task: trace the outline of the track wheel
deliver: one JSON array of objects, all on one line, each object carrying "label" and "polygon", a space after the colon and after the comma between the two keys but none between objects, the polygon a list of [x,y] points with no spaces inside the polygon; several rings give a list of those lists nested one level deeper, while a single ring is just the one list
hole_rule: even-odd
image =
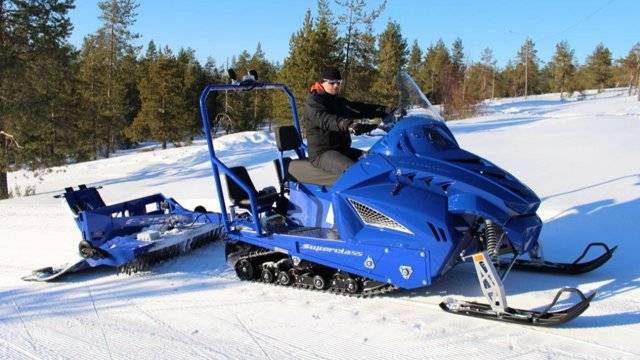
[{"label": "track wheel", "polygon": [[262,270],[261,274],[261,278],[263,282],[268,283],[272,283],[275,279],[274,273],[269,269],[266,268]]},{"label": "track wheel", "polygon": [[349,278],[346,282],[346,289],[348,293],[353,294],[357,293],[359,287],[357,282],[356,281],[356,280]]},{"label": "track wheel", "polygon": [[280,271],[278,274],[278,283],[282,285],[287,286],[291,284],[292,279],[290,274],[286,271]]},{"label": "track wheel", "polygon": [[254,270],[253,266],[249,260],[245,259],[241,259],[236,263],[235,267],[236,273],[239,279],[244,280],[252,280],[254,277]]},{"label": "track wheel", "polygon": [[313,285],[315,289],[320,290],[324,290],[326,287],[326,283],[323,277],[319,275],[315,275],[313,279]]}]

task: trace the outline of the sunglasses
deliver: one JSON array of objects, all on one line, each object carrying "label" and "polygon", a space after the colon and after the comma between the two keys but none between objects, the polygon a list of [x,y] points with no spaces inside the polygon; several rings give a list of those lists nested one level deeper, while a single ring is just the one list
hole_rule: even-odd
[{"label": "sunglasses", "polygon": [[326,82],[331,85],[339,85],[337,86],[341,85],[342,81],[343,80],[333,80],[323,79],[324,82]]}]

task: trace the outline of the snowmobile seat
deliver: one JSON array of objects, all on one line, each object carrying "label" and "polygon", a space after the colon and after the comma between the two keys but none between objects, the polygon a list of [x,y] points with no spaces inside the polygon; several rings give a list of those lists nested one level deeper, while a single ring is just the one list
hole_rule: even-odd
[{"label": "snowmobile seat", "polygon": [[[231,171],[245,183],[247,184],[256,196],[258,205],[258,212],[262,212],[271,208],[277,199],[278,193],[274,186],[270,186],[258,191],[257,191],[245,167],[240,166],[230,168]],[[249,210],[251,209],[251,205],[248,194],[232,179],[227,175],[225,175],[228,193],[230,198],[233,202],[233,205],[243,209]]]},{"label": "snowmobile seat", "polygon": [[[294,126],[281,126],[275,129],[276,144],[281,154],[281,168],[285,172],[283,177],[280,169],[278,172],[280,181],[286,181],[290,180],[298,182],[307,183],[325,186],[332,186],[339,176],[313,166],[308,160],[303,158],[300,148],[303,142]],[[299,158],[295,159],[283,158],[282,153],[290,150],[295,150]]]}]

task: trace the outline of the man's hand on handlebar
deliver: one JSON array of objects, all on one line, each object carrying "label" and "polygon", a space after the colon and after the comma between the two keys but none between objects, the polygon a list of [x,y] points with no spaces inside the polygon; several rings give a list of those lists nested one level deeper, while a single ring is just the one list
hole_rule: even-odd
[{"label": "man's hand on handlebar", "polygon": [[378,128],[378,124],[358,123],[353,123],[350,127],[349,129],[351,133],[357,136],[363,134],[368,133]]},{"label": "man's hand on handlebar", "polygon": [[396,118],[399,118],[406,115],[407,113],[405,109],[399,106],[394,106],[390,107],[387,107],[387,116],[392,116]]}]

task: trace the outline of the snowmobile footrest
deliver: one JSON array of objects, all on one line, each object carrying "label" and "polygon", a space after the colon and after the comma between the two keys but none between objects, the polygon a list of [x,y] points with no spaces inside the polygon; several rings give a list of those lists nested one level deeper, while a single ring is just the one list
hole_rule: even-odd
[{"label": "snowmobile footrest", "polygon": [[[570,274],[572,275],[585,273],[593,270],[605,264],[612,256],[617,247],[617,246],[610,248],[604,243],[598,242],[589,244],[578,258],[572,263],[561,263],[545,261],[527,260],[517,260],[512,269],[524,271],[551,273]],[[605,251],[602,255],[590,261],[579,263],[581,261],[592,247],[602,247]],[[508,266],[508,263],[500,262],[495,265],[502,267]]]},{"label": "snowmobile footrest", "polygon": [[[490,305],[476,302],[457,301],[443,302],[440,303],[440,308],[448,312],[456,314],[500,321],[536,326],[553,326],[564,323],[575,318],[584,312],[589,307],[590,301],[595,297],[595,292],[588,296],[586,296],[579,290],[575,288],[562,288],[556,295],[551,303],[542,311],[534,311],[518,309],[507,307],[504,312],[499,313],[493,310]],[[567,309],[556,311],[550,311],[557,303],[561,295],[568,292],[577,294],[581,299],[579,302]]]}]

